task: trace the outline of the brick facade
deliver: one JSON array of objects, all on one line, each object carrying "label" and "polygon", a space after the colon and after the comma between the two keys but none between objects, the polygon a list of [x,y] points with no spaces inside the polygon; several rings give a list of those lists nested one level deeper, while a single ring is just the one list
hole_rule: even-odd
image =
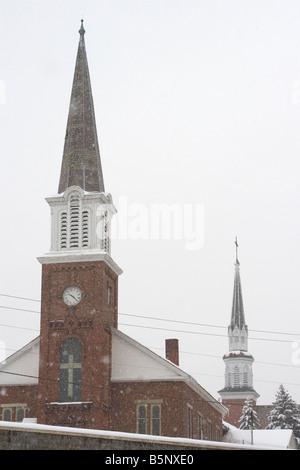
[{"label": "brick facade", "polygon": [[37,414],[37,385],[6,385],[0,387],[0,403],[1,411],[0,420],[4,420],[5,418],[4,414],[5,410],[10,410],[11,414],[10,421],[18,421],[17,410],[23,407],[24,411],[24,417],[30,417],[34,418]]},{"label": "brick facade", "polygon": [[[133,432],[137,432],[137,414],[136,410],[138,405],[143,404],[147,405],[147,433],[151,435],[151,420],[150,407],[154,404],[159,404],[161,408],[161,435],[165,436],[182,437],[189,437],[197,439],[221,440],[222,430],[222,415],[208,401],[202,397],[184,382],[179,382],[160,381],[158,382],[131,382],[113,383],[111,388],[112,392],[111,421],[112,429],[118,431]],[[191,430],[188,429],[188,407],[191,411]]]},{"label": "brick facade", "polygon": [[[39,381],[38,392],[39,396],[37,418],[40,423],[60,425],[67,425],[103,429],[109,429],[108,416],[105,409],[110,400],[109,393],[111,342],[110,326],[117,327],[117,276],[103,261],[91,262],[44,264],[42,276],[42,296]],[[81,383],[82,381],[80,404],[59,404],[60,348],[63,341],[69,337],[77,339],[80,343],[82,350]],[[66,288],[74,285],[78,286],[83,294],[83,298],[79,304],[73,307],[69,307],[63,302],[62,295]]]}]

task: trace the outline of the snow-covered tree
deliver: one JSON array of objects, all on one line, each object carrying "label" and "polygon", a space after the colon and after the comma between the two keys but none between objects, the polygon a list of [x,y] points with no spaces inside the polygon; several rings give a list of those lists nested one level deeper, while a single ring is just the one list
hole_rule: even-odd
[{"label": "snow-covered tree", "polygon": [[300,410],[298,406],[287,391],[282,384],[281,384],[277,393],[276,394],[276,398],[274,403],[273,401],[273,408],[269,414],[268,419],[270,422],[266,429],[292,429],[296,438],[297,442],[300,443]]},{"label": "snow-covered tree", "polygon": [[239,428],[242,429],[255,429],[257,428],[259,424],[259,420],[256,412],[253,408],[253,401],[251,398],[247,398],[243,407],[242,414],[242,415],[239,419],[240,424]]}]

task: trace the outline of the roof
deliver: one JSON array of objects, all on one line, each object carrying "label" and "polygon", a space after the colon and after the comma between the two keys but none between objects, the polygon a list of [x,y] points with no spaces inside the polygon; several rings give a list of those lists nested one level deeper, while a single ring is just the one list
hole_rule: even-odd
[{"label": "roof", "polygon": [[141,344],[117,329],[111,328],[112,334],[112,373],[111,380],[115,382],[130,381],[159,381],[163,380],[170,381],[183,381],[200,396],[225,417],[228,410],[202,387],[195,379],[169,360],[160,356]]},{"label": "roof", "polygon": [[[284,449],[296,449],[296,444],[295,437],[291,429],[253,429],[253,444],[259,446],[265,446],[269,448]],[[247,445],[251,444],[251,430],[242,430],[228,423],[223,423],[228,430],[223,439],[224,442],[229,442],[239,444],[243,444]]]},{"label": "roof", "polygon": [[96,126],[95,114],[87,58],[84,36],[85,32],[83,25],[83,20],[81,20],[80,37],[76,61],[67,125],[63,154],[60,179],[58,192],[61,193],[71,186],[78,186],[87,191],[104,192],[104,185]]},{"label": "roof", "polygon": [[235,326],[241,329],[244,327],[247,329],[245,322],[244,308],[243,303],[241,283],[240,274],[240,263],[236,258],[235,267],[234,287],[233,296],[232,310],[231,317],[231,321],[230,326],[233,330]]},{"label": "roof", "polygon": [[40,341],[38,337],[33,340],[17,351],[0,364],[0,385],[35,385],[38,383],[39,361],[39,347]]},{"label": "roof", "polygon": [[[142,381],[180,381],[184,382],[200,396],[211,404],[211,406],[224,416],[227,412],[227,409],[206,391],[195,379],[170,361],[160,356],[141,344],[117,329],[111,328],[112,340],[112,357],[111,382],[120,382],[129,381],[133,382]],[[8,358],[0,367],[0,386],[9,384],[14,385],[37,384],[38,380],[39,362],[39,337],[38,337]]]}]

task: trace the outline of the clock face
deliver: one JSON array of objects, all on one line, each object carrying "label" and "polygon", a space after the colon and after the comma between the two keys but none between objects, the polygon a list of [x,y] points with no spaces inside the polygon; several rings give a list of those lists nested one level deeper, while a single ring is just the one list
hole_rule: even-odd
[{"label": "clock face", "polygon": [[63,299],[66,305],[71,306],[77,305],[81,300],[82,296],[82,293],[80,289],[76,287],[69,287],[64,291],[63,295]]}]

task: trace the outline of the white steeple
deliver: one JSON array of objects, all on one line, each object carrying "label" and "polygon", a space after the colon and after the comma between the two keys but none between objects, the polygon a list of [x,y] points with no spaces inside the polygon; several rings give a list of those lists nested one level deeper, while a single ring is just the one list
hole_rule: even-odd
[{"label": "white steeple", "polygon": [[225,364],[225,387],[218,392],[223,399],[242,398],[251,398],[256,400],[259,396],[253,388],[253,383],[252,364],[254,360],[253,356],[248,353],[248,328],[245,322],[245,318],[242,294],[240,271],[240,265],[237,251],[238,245],[235,239],[236,250],[235,271],[234,280],[233,299],[230,325],[228,327],[229,353],[224,355],[223,359]]},{"label": "white steeple", "polygon": [[97,133],[93,99],[84,38],[85,31],[82,20],[79,32],[80,36],[74,74],[67,124],[60,177],[58,192],[56,195],[46,198],[51,210],[51,243],[49,252],[42,257],[38,258],[41,263],[57,263],[71,261],[104,260],[119,275],[122,271],[110,257],[111,247],[111,219],[117,211],[113,203],[111,194],[105,192]]}]

